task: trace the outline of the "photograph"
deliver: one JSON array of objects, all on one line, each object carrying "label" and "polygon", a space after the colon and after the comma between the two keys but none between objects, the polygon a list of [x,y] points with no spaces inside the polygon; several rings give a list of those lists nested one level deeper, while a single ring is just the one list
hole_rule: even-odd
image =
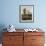
[{"label": "photograph", "polygon": [[34,20],[34,5],[20,5],[19,8],[19,16],[20,22],[28,23],[29,22],[33,22]]}]

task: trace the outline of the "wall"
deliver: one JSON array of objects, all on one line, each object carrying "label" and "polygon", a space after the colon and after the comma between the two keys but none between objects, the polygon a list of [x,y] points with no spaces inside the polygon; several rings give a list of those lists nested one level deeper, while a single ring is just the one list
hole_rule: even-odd
[{"label": "wall", "polygon": [[[1,4],[1,8],[0,21],[0,26],[2,24],[6,26],[10,24],[12,24],[17,28],[27,28],[31,27],[29,28],[34,27],[39,27],[40,26],[46,28],[46,22],[43,20],[46,20],[46,12],[45,14],[46,10],[46,5],[45,7],[46,1],[41,0],[43,1],[39,0],[0,0]],[[19,20],[19,5],[34,5],[34,23],[20,23]]]},{"label": "wall", "polygon": [[[45,3],[46,5],[46,0],[0,0],[0,32],[2,28],[3,26],[3,28],[9,26],[7,25],[12,24],[17,28],[23,29],[24,28],[30,28],[28,27],[33,28],[39,27],[42,28],[46,33],[46,20],[45,22],[46,18],[46,7]],[[19,5],[34,5],[34,22],[32,23],[20,23],[19,20]]]}]

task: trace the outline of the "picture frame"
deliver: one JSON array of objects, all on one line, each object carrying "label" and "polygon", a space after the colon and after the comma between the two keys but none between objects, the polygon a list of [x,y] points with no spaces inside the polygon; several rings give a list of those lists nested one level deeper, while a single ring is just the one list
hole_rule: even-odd
[{"label": "picture frame", "polygon": [[29,23],[34,22],[34,5],[19,5],[19,22],[22,23]]}]

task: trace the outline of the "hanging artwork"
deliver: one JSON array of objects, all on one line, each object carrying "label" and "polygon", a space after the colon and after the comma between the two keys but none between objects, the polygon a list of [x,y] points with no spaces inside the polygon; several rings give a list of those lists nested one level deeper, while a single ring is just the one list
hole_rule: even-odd
[{"label": "hanging artwork", "polygon": [[23,23],[29,23],[34,22],[34,5],[20,5],[19,8],[19,21]]}]

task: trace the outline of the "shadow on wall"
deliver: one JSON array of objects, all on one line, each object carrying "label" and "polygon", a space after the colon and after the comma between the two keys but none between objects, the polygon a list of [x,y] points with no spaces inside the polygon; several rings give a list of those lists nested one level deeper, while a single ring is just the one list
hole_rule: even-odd
[{"label": "shadow on wall", "polygon": [[6,28],[4,24],[0,24],[0,43],[2,43],[2,40],[3,32],[7,31],[3,29]]}]

